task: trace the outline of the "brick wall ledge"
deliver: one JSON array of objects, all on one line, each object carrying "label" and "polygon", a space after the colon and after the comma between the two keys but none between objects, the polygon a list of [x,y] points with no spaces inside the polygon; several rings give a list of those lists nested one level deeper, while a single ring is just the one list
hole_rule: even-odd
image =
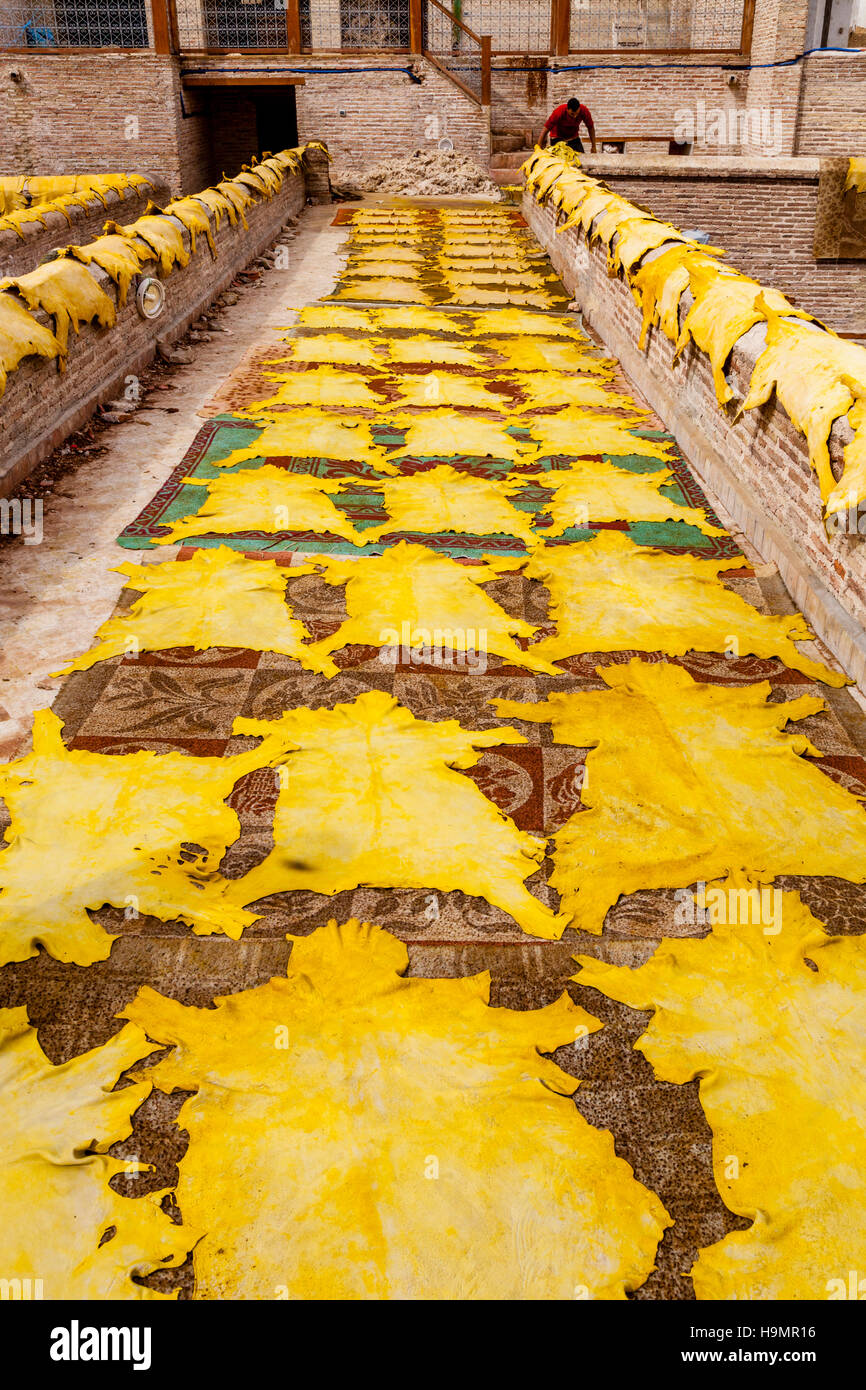
[{"label": "brick wall ledge", "polygon": [[[73,243],[83,243],[100,236],[105,221],[132,222],[142,215],[147,204],[151,200],[161,205],[170,200],[168,186],[163,180],[154,178],[145,186],[103,190],[103,197],[78,195],[81,205],[71,204],[66,210],[68,217],[57,209],[34,207],[34,221],[23,224],[21,236],[12,228],[0,226],[0,276],[9,277],[23,274],[39,265],[53,249]],[[44,222],[35,219],[44,216]]]},{"label": "brick wall ledge", "polygon": [[[199,234],[196,251],[185,268],[178,266],[162,280],[166,293],[165,310],[152,321],[140,317],[135,303],[136,276],[124,305],[119,305],[116,284],[95,264],[88,268],[117,307],[116,323],[108,329],[85,323],[78,335],[71,331],[65,372],[60,373],[57,362],[29,356],[9,375],[6,390],[0,401],[0,430],[4,442],[0,462],[0,497],[9,497],[36,466],[91,417],[99,405],[121,393],[128,376],[138,374],[156,355],[158,341],[176,341],[245,267],[273,243],[286,221],[301,211],[309,194],[316,201],[323,201],[323,184],[327,187],[327,157],[324,151],[312,150],[301,173],[286,173],[281,187],[270,199],[260,196],[246,210],[247,230],[239,220],[233,227],[226,216],[217,230],[209,213],[218,257],[213,259],[205,237]],[[158,276],[156,260],[143,264],[141,274]],[[189,233],[176,218],[171,219],[183,234],[185,246],[190,249]],[[53,329],[53,321],[40,310],[33,316]]]},{"label": "brick wall ledge", "polygon": [[594,155],[588,153],[579,157],[582,172],[595,177],[631,176],[688,179],[714,179],[735,181],[778,180],[800,179],[817,181],[820,175],[820,158],[812,156],[802,156],[779,158],[763,158],[705,154],[681,156],[653,153],[600,154]]},{"label": "brick wall ledge", "polygon": [[[708,358],[691,341],[674,364],[674,346],[658,328],[650,329],[645,350],[638,347],[642,316],[626,283],[607,274],[607,249],[599,241],[590,249],[577,226],[558,236],[556,212],[524,191],[523,214],[566,285],[582,304],[584,320],[598,335],[672,433],[698,476],[766,561],[774,563],[793,600],[851,678],[866,690],[866,548],[861,537],[825,532],[820,494],[804,439],[775,399],[735,420],[717,404]],[[764,346],[766,328],[759,324],[740,339],[733,351],[727,376],[738,402],[745,398],[756,360]],[[843,446],[853,436],[845,421],[837,422],[830,437],[831,462],[838,477]],[[686,290],[680,308],[681,322],[693,300]]]}]

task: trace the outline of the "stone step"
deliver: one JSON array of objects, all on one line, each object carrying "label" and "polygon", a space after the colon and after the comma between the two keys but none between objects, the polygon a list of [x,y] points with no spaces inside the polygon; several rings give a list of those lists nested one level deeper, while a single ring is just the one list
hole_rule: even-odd
[{"label": "stone step", "polygon": [[498,185],[519,185],[522,181],[522,177],[517,169],[511,168],[501,168],[491,167],[488,175],[491,181]]},{"label": "stone step", "polygon": [[498,135],[525,135],[531,133],[531,123],[519,116],[510,117],[495,110],[491,118],[491,133]]},{"label": "stone step", "polygon": [[491,158],[491,168],[509,169],[513,171],[519,169],[532,152],[529,148],[524,148],[514,151],[506,151],[494,153]]},{"label": "stone step", "polygon": [[522,131],[518,133],[504,132],[491,132],[492,151],[496,152],[515,151],[524,148],[526,141],[526,134]]}]

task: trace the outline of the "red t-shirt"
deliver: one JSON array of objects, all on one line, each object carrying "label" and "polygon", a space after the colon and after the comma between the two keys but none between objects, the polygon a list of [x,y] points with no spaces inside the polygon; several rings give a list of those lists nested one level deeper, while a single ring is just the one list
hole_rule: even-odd
[{"label": "red t-shirt", "polygon": [[545,130],[549,132],[552,143],[561,140],[572,140],[578,137],[581,125],[585,123],[591,133],[593,126],[592,118],[587,107],[581,103],[577,112],[570,111],[565,103],[557,107],[552,113],[545,126]]}]

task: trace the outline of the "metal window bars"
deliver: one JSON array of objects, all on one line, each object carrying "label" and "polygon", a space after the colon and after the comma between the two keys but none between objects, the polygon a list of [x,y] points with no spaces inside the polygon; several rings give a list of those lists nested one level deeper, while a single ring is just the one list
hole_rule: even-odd
[{"label": "metal window bars", "polygon": [[[169,0],[173,40],[179,51],[319,52],[410,51],[425,33],[421,46],[480,100],[484,68],[479,35],[490,35],[494,52],[534,54],[580,52],[748,52],[755,0],[558,0],[342,0]],[[120,48],[169,50],[164,1],[146,0],[0,0],[0,47],[8,49]]]},{"label": "metal window bars", "polygon": [[148,49],[151,45],[147,0],[35,0],[5,0],[0,7],[0,47],[15,49],[101,48],[114,47],[133,49]]},{"label": "metal window bars", "polygon": [[462,0],[462,4],[454,3],[460,19],[480,34],[491,35],[493,51],[499,53],[544,54],[551,52],[552,8],[551,0]]},{"label": "metal window bars", "polygon": [[377,50],[408,51],[410,44],[410,0],[300,0],[300,18],[301,46],[304,51],[354,51]]},{"label": "metal window bars", "polygon": [[436,0],[425,0],[422,16],[423,49],[425,57],[454,82],[479,105],[489,106],[491,98],[491,42],[489,36],[480,36],[458,17],[456,4],[452,10]]},{"label": "metal window bars", "polygon": [[659,0],[571,0],[571,52],[639,50],[648,51],[739,51],[744,18],[744,0]]},{"label": "metal window bars", "polygon": [[285,52],[287,48],[287,0],[175,0],[174,13],[177,41],[181,50],[272,50]]}]

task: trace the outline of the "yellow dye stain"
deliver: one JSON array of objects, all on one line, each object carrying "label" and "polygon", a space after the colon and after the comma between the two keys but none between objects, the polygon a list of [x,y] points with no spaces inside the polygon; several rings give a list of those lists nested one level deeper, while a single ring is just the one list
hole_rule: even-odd
[{"label": "yellow dye stain", "polygon": [[778,314],[803,318],[812,317],[797,310],[781,292],[762,288],[759,283],[730,273],[723,273],[719,267],[706,269],[693,265],[690,269],[690,283],[695,299],[685,319],[676,346],[675,359],[690,340],[709,356],[717,399],[721,405],[732,399],[734,393],[725,378],[724,369],[734,345],[752,326],[766,319],[768,309]]},{"label": "yellow dye stain", "polygon": [[432,302],[432,295],[411,281],[392,279],[372,279],[360,281],[344,281],[340,289],[332,297],[362,300],[404,301],[409,303],[428,304]]},{"label": "yellow dye stain", "polygon": [[621,419],[603,417],[591,411],[574,408],[568,408],[555,415],[536,416],[526,422],[532,437],[532,450],[523,445],[524,454],[534,457],[597,454],[619,456],[633,455],[668,460],[673,446],[672,441],[643,438],[631,433],[628,426],[640,425],[645,417],[643,411]]},{"label": "yellow dye stain", "polygon": [[356,330],[369,331],[373,325],[375,311],[356,309],[329,304],[306,306],[298,311],[297,327],[333,330]]},{"label": "yellow dye stain", "polygon": [[[61,738],[62,721],[45,708],[34,715],[32,752],[0,768],[0,792],[12,817],[0,866],[0,964],[35,957],[40,943],[53,958],[85,966],[108,957],[114,939],[87,914],[107,904],[123,909],[132,921],[143,915],[186,922],[198,934],[222,931],[237,937],[251,918],[229,902],[217,870],[221,857],[241,832],[237,816],[224,802],[241,776],[267,763],[258,751],[222,758],[143,752],[114,756],[66,749]],[[181,851],[184,845],[198,845],[205,853],[195,856]]]},{"label": "yellow dye stain", "polygon": [[563,337],[582,342],[587,341],[575,323],[547,315],[529,312],[515,308],[507,308],[496,312],[474,314],[472,331],[474,335],[499,334],[527,336]]},{"label": "yellow dye stain", "polygon": [[219,228],[224,217],[228,217],[230,226],[237,225],[239,218],[238,210],[233,201],[217,188],[208,188],[193,195],[195,201],[200,203],[214,215],[216,227]]},{"label": "yellow dye stain", "polygon": [[409,264],[423,264],[428,260],[424,253],[409,246],[391,245],[370,246],[362,248],[358,247],[353,242],[350,256],[363,255],[365,259],[375,262],[390,261]]},{"label": "yellow dye stain", "polygon": [[533,272],[533,263],[526,257],[459,257],[452,255],[441,257],[439,263],[444,275],[453,278],[457,273],[465,272],[480,278],[488,278],[479,274],[481,272],[488,272],[496,275],[503,272]]},{"label": "yellow dye stain", "polygon": [[519,371],[548,371],[585,373],[611,376],[617,365],[614,360],[593,356],[576,342],[567,343],[547,342],[537,339],[526,340],[506,338],[499,339],[486,339],[481,346],[502,356],[507,369]]},{"label": "yellow dye stain", "polygon": [[443,270],[444,276],[449,286],[458,289],[465,286],[474,287],[487,286],[509,288],[543,288],[553,277],[536,270],[528,270],[518,273],[493,269],[482,274],[477,268],[468,268],[464,270]]},{"label": "yellow dye stain", "polygon": [[387,227],[418,224],[424,220],[420,213],[412,209],[402,210],[383,208],[379,209],[362,209],[355,211],[352,217],[352,227],[363,226],[367,224],[383,224]]},{"label": "yellow dye stain", "polygon": [[843,450],[844,469],[841,478],[829,495],[826,502],[826,511],[828,519],[852,509],[858,532],[861,532],[862,522],[858,512],[859,503],[866,495],[866,382],[862,385],[850,377],[846,381],[857,400],[848,414],[848,422],[854,431],[854,438]]},{"label": "yellow dye stain", "polygon": [[481,408],[498,412],[511,408],[510,400],[477,380],[454,374],[445,373],[440,374],[432,373],[423,376],[413,375],[396,376],[392,382],[402,393],[392,404],[396,407],[446,407]]},{"label": "yellow dye stain", "polygon": [[255,415],[264,408],[274,405],[298,406],[307,405],[341,407],[345,409],[358,408],[382,408],[382,398],[369,386],[366,376],[325,365],[313,370],[281,374],[265,373],[267,377],[281,383],[274,395],[252,405],[249,414]]},{"label": "yellow dye stain", "polygon": [[289,350],[286,356],[274,361],[281,362],[344,364],[351,367],[366,366],[383,366],[387,360],[387,344],[383,342],[373,344],[359,340],[322,334],[314,337],[292,339],[287,345]]},{"label": "yellow dye stain", "polygon": [[[423,546],[402,541],[377,556],[364,556],[354,560],[318,559],[326,583],[346,586],[345,601],[348,618],[337,632],[311,647],[314,660],[354,643],[382,648],[399,645],[421,651],[429,647],[474,656],[487,651],[514,665],[548,675],[562,674],[547,658],[538,655],[538,647],[522,650],[512,638],[530,639],[538,630],[522,619],[512,617],[478,587],[521,565],[521,560],[488,559],[484,565],[462,565]],[[325,674],[336,674],[336,666]]]},{"label": "yellow dye stain", "polygon": [[805,435],[809,447],[810,459],[817,476],[823,501],[827,500],[836,487],[829,460],[828,439],[834,420],[848,413],[856,400],[849,379],[866,384],[866,349],[826,331],[814,329],[796,320],[768,313],[767,345],[756,364],[743,411],[763,405],[774,392],[796,428]]},{"label": "yellow dye stain", "polygon": [[769,703],[770,682],[736,688],[696,682],[679,666],[631,661],[621,666],[597,668],[609,690],[551,695],[547,701],[531,704],[492,700],[500,716],[553,724],[554,742],[590,749],[582,801],[587,809],[574,815],[556,836],[555,870],[551,880],[576,928],[601,933],[606,913],[622,894],[688,885],[737,871],[766,884],[782,874],[838,876],[860,884],[866,880],[866,813],[858,800],[799,755],[821,755],[803,733],[786,734],[785,725],[824,709],[822,699],[807,695],[786,703]]},{"label": "yellow dye stain", "polygon": [[619,222],[617,229],[617,240],[609,256],[610,268],[615,271],[624,268],[630,270],[649,250],[653,250],[667,242],[683,243],[687,241],[678,230],[669,224],[638,214]]},{"label": "yellow dye stain", "polygon": [[526,454],[525,446],[518,443],[501,424],[477,417],[470,417],[457,411],[441,408],[422,415],[406,415],[393,417],[395,425],[406,431],[404,444],[388,447],[402,455],[421,457],[455,456],[492,457],[518,462]]},{"label": "yellow dye stain", "polygon": [[197,235],[204,235],[214,260],[217,256],[216,247],[209,217],[197,197],[189,197],[170,203],[165,210],[166,215],[171,215],[183,223],[190,236],[192,253],[196,254]]},{"label": "yellow dye stain", "polygon": [[415,282],[425,274],[425,268],[397,260],[380,260],[370,259],[365,256],[353,256],[349,261],[345,271],[347,279],[362,279],[379,280],[383,277],[389,276]]},{"label": "yellow dye stain", "polygon": [[[381,329],[408,329],[418,334],[429,333],[441,333],[462,334],[464,330],[457,315],[410,306],[402,307],[397,306],[374,311],[377,322]],[[419,337],[410,341],[423,341]]]},{"label": "yellow dye stain", "polygon": [[517,239],[497,239],[494,234],[482,232],[476,235],[455,233],[450,237],[446,235],[443,239],[440,250],[442,255],[455,258],[472,258],[481,255],[495,257],[508,257],[521,253],[526,243]]},{"label": "yellow dye stain", "polygon": [[527,181],[534,190],[538,201],[542,200],[555,182],[562,176],[562,164],[558,157],[551,157],[550,162],[545,164],[541,161],[536,162]]},{"label": "yellow dye stain", "polygon": [[399,239],[400,244],[411,246],[422,243],[423,231],[409,226],[392,230],[371,226],[370,228],[362,229],[352,236],[345,250],[354,252],[375,247],[389,249]]},{"label": "yellow dye stain", "polygon": [[32,355],[48,358],[60,358],[62,354],[61,345],[50,330],[38,322],[16,298],[6,293],[0,293],[0,396],[5,390],[9,370],[14,370],[25,357]]},{"label": "yellow dye stain", "polygon": [[617,409],[628,409],[633,416],[636,412],[634,402],[629,396],[613,392],[595,380],[588,380],[574,374],[562,372],[536,373],[516,373],[511,379],[520,389],[524,397],[523,404],[513,407],[520,413],[554,407],[575,406],[598,406],[610,411]]},{"label": "yellow dye stain", "polygon": [[483,795],[473,782],[452,769],[472,768],[481,756],[479,748],[526,742],[516,730],[467,731],[454,720],[436,722],[417,718],[384,691],[370,691],[332,709],[294,709],[275,721],[236,719],[234,733],[262,738],[261,755],[286,769],[276,805],[273,850],[262,863],[233,885],[237,899],[249,904],[279,892],[302,890],[329,895],[360,886],[458,891],[483,898],[511,915],[527,934],[559,938],[568,918],[557,915],[530,894],[523,882],[544,859],[545,841],[521,831]]},{"label": "yellow dye stain", "polygon": [[538,645],[548,659],[559,660],[587,652],[660,651],[674,658],[693,650],[782,659],[789,667],[835,687],[844,685],[847,678],[802,654],[794,643],[813,636],[802,614],[762,615],[738,594],[726,588],[719,577],[725,570],[739,568],[745,562],[740,558],[721,560],[679,555],[636,544],[620,533],[609,531],[574,545],[538,549],[526,570],[528,577],[540,579],[551,592],[551,619],[557,623],[557,634]]},{"label": "yellow dye stain", "polygon": [[665,248],[657,258],[638,268],[630,278],[633,295],[642,310],[643,318],[639,346],[644,348],[649,328],[658,324],[669,339],[676,341],[679,336],[679,310],[682,294],[690,285],[690,268],[709,276],[721,269],[717,261],[703,251],[686,244]]},{"label": "yellow dye stain", "polygon": [[[294,942],[286,977],[219,1000],[215,1010],[187,1007],[144,987],[124,1012],[158,1041],[175,1049],[153,1069],[157,1086],[192,1091],[177,1120],[190,1135],[176,1195],[184,1217],[203,1234],[193,1253],[196,1299],[427,1300],[618,1299],[646,1281],[670,1216],[615,1152],[613,1136],[584,1121],[571,1098],[579,1083],[544,1055],[602,1026],[565,995],[539,1011],[489,1008],[489,974],[452,979],[406,978],[408,949],[382,929],[353,919],[339,927],[335,921]],[[239,1200],[251,1171],[257,1175],[255,1204]]]},{"label": "yellow dye stain", "polygon": [[846,192],[852,189],[858,192],[866,192],[866,157],[853,157],[849,159],[844,188]]},{"label": "yellow dye stain", "polygon": [[124,564],[115,571],[127,576],[126,588],[141,592],[127,613],[107,620],[97,631],[98,644],[64,668],[62,674],[91,667],[98,662],[118,656],[177,647],[191,647],[198,652],[213,648],[237,648],[281,653],[299,661],[307,669],[318,671],[323,669],[305,644],[309,635],[302,623],[294,618],[284,596],[287,580],[312,571],[304,566],[287,569],[268,559],[250,559],[227,547],[197,550],[189,560],[155,565]]},{"label": "yellow dye stain", "polygon": [[[597,186],[590,189],[558,230],[563,232],[573,225],[580,225],[588,236],[595,219],[614,208],[623,217],[630,211],[634,211],[633,206],[620,197],[601,186]],[[616,226],[611,226],[610,236],[612,236]]]},{"label": "yellow dye stain", "polygon": [[573,526],[587,526],[591,522],[638,521],[680,521],[696,527],[705,534],[715,536],[727,534],[723,529],[711,525],[702,509],[680,505],[657,489],[676,480],[674,473],[667,469],[651,474],[641,474],[604,462],[586,459],[574,462],[568,469],[515,475],[515,481],[525,483],[530,481],[554,492],[545,509],[555,524],[544,532],[545,537],[557,537]]},{"label": "yellow dye stain", "polygon": [[522,480],[497,481],[480,478],[459,471],[448,465],[439,465],[433,469],[379,482],[367,479],[358,481],[384,491],[384,508],[390,517],[388,523],[363,531],[365,541],[376,542],[386,535],[402,532],[438,533],[443,532],[483,536],[504,534],[519,537],[530,549],[538,539],[533,529],[531,513],[519,511],[508,499],[521,490]]},{"label": "yellow dye stain", "polygon": [[403,363],[423,363],[472,366],[478,368],[483,368],[483,361],[472,347],[460,344],[417,337],[402,339],[392,339],[390,343],[391,356],[394,362]]},{"label": "yellow dye stain", "polygon": [[126,237],[114,234],[102,236],[85,245],[74,245],[63,248],[63,254],[87,265],[95,264],[107,273],[117,287],[120,305],[127,301],[129,288],[133,278],[140,273],[142,265],[149,255],[147,248],[137,245]]},{"label": "yellow dye stain", "polygon": [[455,304],[476,305],[513,304],[534,305],[539,308],[545,308],[560,300],[562,296],[545,291],[510,289],[487,289],[469,286],[457,288],[450,298],[450,302]]},{"label": "yellow dye stain", "polygon": [[174,544],[188,537],[214,534],[229,535],[251,531],[273,533],[314,531],[337,535],[356,545],[366,544],[363,535],[357,532],[346,514],[333,504],[330,495],[340,491],[340,481],[291,472],[273,465],[266,465],[257,469],[243,470],[211,480],[185,479],[186,484],[208,489],[205,498],[197,513],[170,523],[167,535],[153,537],[154,544]]},{"label": "yellow dye stain", "polygon": [[236,449],[224,459],[214,461],[216,466],[229,467],[249,459],[283,457],[322,458],[369,463],[378,468],[386,457],[382,448],[374,444],[370,426],[366,420],[355,420],[301,410],[276,414],[269,419],[255,443],[245,448]]},{"label": "yellow dye stain", "polygon": [[160,275],[169,275],[176,266],[185,267],[189,264],[190,253],[185,246],[181,229],[158,210],[153,213],[148,212],[133,223],[119,228],[116,223],[105,223],[105,230],[111,233],[119,233],[143,241],[152,251],[157,260]]},{"label": "yellow dye stain", "polygon": [[248,187],[264,194],[269,200],[281,185],[281,179],[274,170],[268,169],[266,165],[258,165],[255,169],[248,167],[242,168],[241,172],[234,176],[234,182]]},{"label": "yellow dye stain", "polygon": [[728,904],[750,891],[730,882],[709,887],[706,897],[720,900],[711,934],[703,939],[663,939],[653,957],[636,971],[580,957],[579,983],[655,1016],[636,1044],[660,1079],[680,1084],[698,1077],[701,1104],[713,1133],[713,1170],[725,1206],[754,1223],[701,1251],[691,1273],[697,1299],[764,1301],[862,1299],[862,1254],[866,1237],[866,1203],[858,1177],[866,1161],[861,1045],[866,1027],[866,937],[829,935],[793,891],[778,895],[776,917],[762,922],[760,912],[732,922]]},{"label": "yellow dye stain", "polygon": [[[133,1113],[152,1091],[152,1079],[141,1080],[120,1090],[111,1090],[121,1073],[156,1050],[139,1027],[130,1023],[104,1045],[55,1067],[45,1057],[24,1008],[0,1009],[0,1196],[5,1214],[0,1235],[0,1262],[4,1280],[28,1281],[31,1292],[18,1296],[56,1300],[154,1300],[166,1297],[131,1281],[132,1274],[147,1275],[165,1263],[181,1264],[196,1239],[191,1230],[175,1225],[159,1205],[166,1195],[163,1191],[135,1199],[118,1195],[108,1184],[117,1175],[147,1171],[147,1166],[110,1157],[107,1149],[131,1135]],[[116,1234],[100,1246],[101,1237],[112,1227]]]},{"label": "yellow dye stain", "polygon": [[56,338],[64,355],[68,352],[68,338],[70,325],[77,334],[82,323],[97,321],[101,327],[111,327],[116,321],[115,305],[91,274],[85,265],[76,260],[60,258],[46,262],[24,275],[0,281],[0,290],[14,289],[31,310],[41,309],[54,319]]},{"label": "yellow dye stain", "polygon": [[255,201],[250,190],[233,181],[223,180],[215,186],[215,191],[220,194],[232,205],[244,228],[248,228],[245,212]]}]

